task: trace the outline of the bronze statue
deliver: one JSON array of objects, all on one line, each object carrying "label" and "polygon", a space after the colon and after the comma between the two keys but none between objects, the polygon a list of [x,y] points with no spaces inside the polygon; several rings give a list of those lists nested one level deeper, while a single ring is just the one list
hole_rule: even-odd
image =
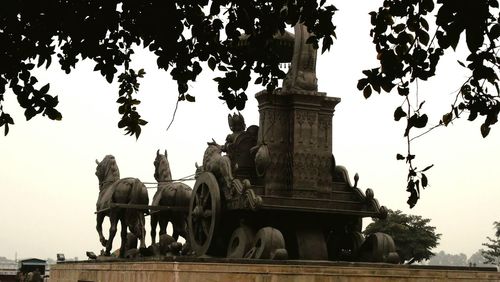
[{"label": "bronze statue", "polygon": [[307,44],[306,41],[311,35],[304,24],[297,23],[294,28],[295,32],[295,42],[292,60],[288,74],[283,83],[283,91],[286,92],[297,90],[316,92],[318,88],[316,74],[316,65],[317,51],[312,44]]},{"label": "bronze statue", "polygon": [[215,141],[211,142],[207,142],[208,146],[204,153],[203,160],[203,165],[201,169],[203,171],[207,171],[213,173],[216,177],[224,180],[224,184],[230,189],[233,178],[232,172],[231,161],[227,155],[222,156],[222,146],[218,145]]},{"label": "bronze statue", "polygon": [[233,154],[232,153],[232,145],[235,143],[238,136],[245,132],[246,126],[244,119],[244,117],[239,113],[237,114],[233,114],[231,117],[231,114],[228,114],[228,123],[229,127],[232,132],[233,133],[228,134],[226,138],[226,142],[224,146],[223,145],[221,149],[229,155]]},{"label": "bronze statue", "polygon": [[[140,248],[145,250],[145,219],[144,214],[147,210],[120,207],[113,204],[124,204],[147,205],[149,201],[146,187],[138,178],[126,178],[120,179],[120,173],[115,158],[111,155],[107,155],[101,162],[97,161],[96,175],[99,181],[99,195],[96,206],[97,210],[97,223],[96,227],[101,243],[105,248],[104,255],[109,256],[112,248],[112,243],[117,230],[118,221],[122,223],[120,255],[123,256],[125,253],[127,238],[127,227],[140,241]],[[106,215],[110,220],[109,238],[106,240],[102,231],[102,223]]]},{"label": "bronze statue", "polygon": [[[191,196],[192,190],[189,186],[181,182],[174,182],[173,183],[166,149],[164,155],[160,154],[158,149],[154,163],[155,169],[154,177],[158,183],[157,190],[153,198],[152,206],[168,206],[174,208],[173,210],[160,210],[156,212],[151,212],[151,234],[152,244],[156,243],[156,227],[159,222],[160,229],[159,234],[161,235],[166,234],[166,229],[169,221],[171,222],[173,227],[173,233],[172,237],[176,240],[178,239],[179,235],[188,240],[186,225],[187,210]],[[178,207],[187,209],[185,210],[174,210]]]}]

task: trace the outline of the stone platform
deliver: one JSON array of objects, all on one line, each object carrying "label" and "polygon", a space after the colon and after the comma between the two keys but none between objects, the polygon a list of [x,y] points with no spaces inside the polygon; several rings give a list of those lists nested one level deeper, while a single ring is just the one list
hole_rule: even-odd
[{"label": "stone platform", "polygon": [[62,282],[73,281],[103,281],[107,282],[158,281],[255,281],[296,281],[416,281],[500,281],[500,273],[496,268],[417,266],[364,263],[293,261],[266,261],[215,259],[194,259],[170,258],[163,260],[111,261],[96,261],[66,262],[51,266],[51,274],[50,281]]}]

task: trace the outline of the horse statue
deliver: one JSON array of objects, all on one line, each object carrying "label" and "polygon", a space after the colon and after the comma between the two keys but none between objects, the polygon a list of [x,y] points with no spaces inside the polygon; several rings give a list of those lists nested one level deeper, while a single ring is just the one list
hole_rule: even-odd
[{"label": "horse statue", "polygon": [[214,141],[210,142],[206,142],[208,146],[204,153],[202,167],[197,167],[197,175],[202,171],[207,171],[211,172],[218,178],[224,181],[227,188],[232,188],[232,183],[234,178],[232,172],[231,162],[230,158],[226,155],[222,155],[223,150],[223,146],[219,145]]},{"label": "horse statue", "polygon": [[[144,184],[138,178],[126,178],[120,179],[119,170],[113,155],[106,155],[101,162],[96,159],[97,167],[95,173],[99,181],[99,187],[100,191],[96,206],[97,210],[97,223],[96,228],[102,245],[106,248],[104,255],[109,256],[112,248],[112,243],[117,230],[118,222],[121,222],[121,240],[120,255],[122,258],[125,254],[127,239],[127,227],[140,241],[140,248],[145,250],[145,218],[144,213],[149,211],[148,210],[118,207],[112,205],[115,204],[125,204],[148,205],[149,200],[147,190]],[[110,220],[109,239],[106,240],[102,231],[102,223],[106,215]]]},{"label": "horse statue", "polygon": [[[188,241],[187,230],[187,218],[190,201],[192,190],[189,186],[181,182],[173,182],[171,174],[170,167],[167,157],[167,153],[166,149],[164,155],[160,154],[158,149],[154,163],[155,169],[154,177],[158,183],[157,190],[153,198],[152,206],[168,206],[174,208],[173,210],[162,210],[154,212],[151,212],[151,234],[152,244],[156,243],[156,227],[159,222],[160,229],[159,234],[161,235],[166,234],[166,229],[169,221],[171,222],[173,227],[173,232],[172,237],[176,240],[178,239],[179,235]],[[179,208],[182,210],[175,210],[175,208]]]}]

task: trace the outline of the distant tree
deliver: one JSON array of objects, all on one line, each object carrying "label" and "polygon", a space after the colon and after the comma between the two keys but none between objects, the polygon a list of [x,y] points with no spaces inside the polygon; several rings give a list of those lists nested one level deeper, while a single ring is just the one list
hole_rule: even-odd
[{"label": "distant tree", "polygon": [[[214,79],[218,84],[218,96],[231,109],[243,109],[247,99],[246,90],[253,74],[258,75],[254,82],[272,92],[286,75],[279,67],[281,51],[273,42],[273,36],[298,23],[304,23],[313,34],[307,42],[323,52],[329,50],[335,36],[335,27],[332,18],[337,9],[323,0],[201,0],[193,1],[171,0],[166,1],[80,0],[12,0],[3,2],[0,11],[0,124],[6,135],[14,121],[2,104],[7,87],[12,89],[28,120],[39,114],[58,121],[63,117],[57,108],[59,100],[50,90],[50,85],[44,82],[40,84],[32,72],[35,68],[48,67],[55,59],[67,74],[82,60],[93,60],[96,70],[110,83],[118,73],[118,112],[122,116],[118,124],[127,134],[139,136],[146,121],[142,119],[136,107],[140,102],[135,95],[139,88],[139,79],[145,75],[144,71],[130,68],[134,48],[146,48],[156,55],[158,68],[168,71],[179,87],[175,93],[179,100],[195,101],[195,97],[189,93],[188,82],[195,81],[204,68],[221,71],[222,75]],[[410,149],[411,141],[425,133],[415,133],[414,129],[433,129],[442,125],[446,126],[466,113],[471,121],[482,115],[484,120],[479,130],[483,137],[487,136],[491,126],[497,122],[500,110],[499,61],[500,26],[497,0],[384,0],[379,9],[370,13],[370,20],[373,27],[370,31],[380,64],[365,71],[357,86],[367,99],[374,92],[393,92],[401,96],[402,104],[394,110],[395,121],[406,121],[405,135],[409,150],[404,154],[397,154],[397,159],[406,161],[409,167],[406,189],[410,194],[408,204],[413,208],[420,196],[420,188],[428,186],[428,179],[424,173],[431,165],[419,170],[414,164],[415,156]],[[434,126],[429,126],[418,91],[413,91],[410,86],[434,76],[441,57],[456,50],[460,42],[467,45],[468,55],[457,63],[469,72],[469,77],[458,82],[459,90],[450,102],[451,107]],[[245,42],[247,48],[241,48],[240,36],[244,33],[249,35]],[[353,25],[360,19],[353,19]]]},{"label": "distant tree", "polygon": [[399,210],[395,211],[389,210],[388,215],[386,219],[374,219],[374,222],[370,223],[363,232],[365,235],[377,232],[382,232],[391,235],[395,242],[396,248],[402,263],[406,262],[406,263],[410,264],[414,262],[419,262],[428,259],[435,254],[430,250],[434,248],[439,244],[440,235],[435,232],[435,227],[429,225],[431,219],[427,219],[414,215],[406,215]]},{"label": "distant tree", "polygon": [[462,253],[458,254],[449,254],[443,251],[440,251],[440,252],[433,256],[429,259],[429,265],[435,265],[456,266],[464,266],[468,265],[467,259],[466,255]]},{"label": "distant tree", "polygon": [[470,264],[468,265],[483,266],[490,265],[485,262],[485,258],[483,256],[484,249],[480,249],[470,256],[470,258],[466,261]]},{"label": "distant tree", "polygon": [[488,236],[487,238],[488,242],[486,243],[481,244],[487,248],[481,252],[485,260],[485,263],[488,264],[500,265],[500,221],[496,221],[493,223],[495,230],[495,236],[496,237],[492,238]]}]

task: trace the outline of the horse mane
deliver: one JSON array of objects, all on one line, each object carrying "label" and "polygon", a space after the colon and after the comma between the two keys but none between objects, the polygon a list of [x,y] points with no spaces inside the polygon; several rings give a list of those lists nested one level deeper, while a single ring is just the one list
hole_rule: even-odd
[{"label": "horse mane", "polygon": [[155,169],[157,170],[158,174],[158,181],[168,181],[172,180],[172,177],[170,167],[168,160],[166,156],[161,154],[157,156],[160,158],[156,168]]},{"label": "horse mane", "polygon": [[112,155],[106,155],[102,162],[100,163],[106,170],[104,174],[104,180],[107,181],[116,181],[120,179],[120,173],[114,156]]},{"label": "horse mane", "polygon": [[208,146],[204,153],[203,160],[203,167],[206,167],[208,163],[213,157],[214,154],[221,155],[222,152],[219,146],[214,144],[208,143]]}]

